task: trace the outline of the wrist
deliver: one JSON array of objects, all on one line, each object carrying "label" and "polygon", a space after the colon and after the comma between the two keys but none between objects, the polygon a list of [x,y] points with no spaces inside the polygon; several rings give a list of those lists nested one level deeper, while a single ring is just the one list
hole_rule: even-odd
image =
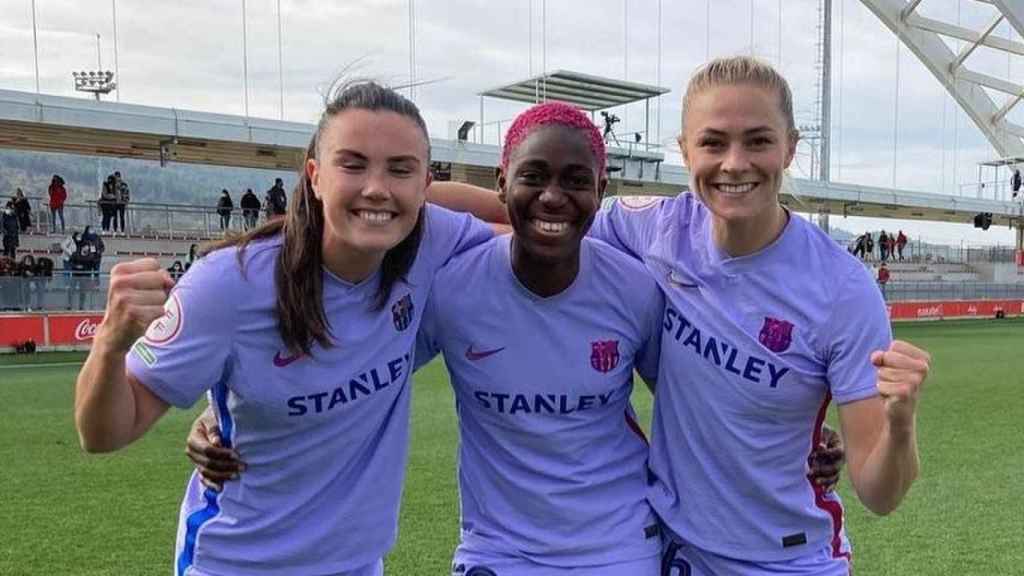
[{"label": "wrist", "polygon": [[119,356],[123,356],[127,354],[134,342],[134,340],[127,341],[122,337],[109,329],[105,323],[101,323],[97,330],[91,346],[92,353],[100,357]]}]

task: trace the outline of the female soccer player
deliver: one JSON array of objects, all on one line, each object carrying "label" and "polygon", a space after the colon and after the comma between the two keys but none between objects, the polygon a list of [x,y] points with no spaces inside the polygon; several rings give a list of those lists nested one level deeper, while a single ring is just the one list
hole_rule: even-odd
[{"label": "female soccer player", "polygon": [[[865,268],[822,232],[779,205],[779,194],[798,139],[788,84],[774,69],[749,57],[712,60],[691,79],[684,101],[684,129],[679,141],[691,178],[691,192],[663,200],[621,200],[597,215],[591,234],[642,260],[665,294],[667,300],[652,436],[650,501],[671,535],[662,567],[665,575],[780,574],[847,575],[850,570],[850,547],[845,537],[841,501],[806,479],[808,455],[817,444],[828,404],[837,401],[853,486],[862,503],[882,515],[896,508],[918,474],[915,422],[916,402],[931,360],[926,353],[904,342],[893,342],[883,302]],[[439,189],[432,197],[451,207],[493,214],[493,200],[484,192],[454,185]]]},{"label": "female soccer player", "polygon": [[394,541],[407,447],[411,352],[434,273],[455,253],[494,236],[484,224],[423,203],[429,181],[429,142],[425,124],[414,104],[393,91],[371,83],[356,83],[339,90],[323,112],[287,216],[223,244],[192,267],[167,298],[173,280],[151,258],[115,266],[104,319],[77,382],[75,416],[83,448],[93,453],[119,449],[143,435],[170,406],[189,407],[206,391],[216,411],[223,441],[243,455],[249,467],[243,482],[230,483],[223,491],[204,490],[196,476],[190,482],[181,508],[175,570],[179,576],[306,574],[380,575],[383,556]]},{"label": "female soccer player", "polygon": [[[663,314],[663,296],[640,262],[599,241],[585,238],[606,185],[604,145],[599,131],[585,115],[566,104],[546,103],[524,112],[513,122],[506,137],[498,183],[515,234],[496,239],[454,257],[436,276],[433,294],[464,294],[459,299],[432,297],[425,308],[415,361],[419,366],[443,351],[456,395],[460,429],[459,473],[463,535],[452,565],[455,575],[552,576],[583,574],[590,576],[653,576],[660,571],[660,528],[645,498],[647,446],[629,403],[634,367],[652,384],[656,373]],[[205,439],[202,420],[190,444],[190,453],[200,466],[226,468]],[[214,483],[226,479],[204,470]]]}]

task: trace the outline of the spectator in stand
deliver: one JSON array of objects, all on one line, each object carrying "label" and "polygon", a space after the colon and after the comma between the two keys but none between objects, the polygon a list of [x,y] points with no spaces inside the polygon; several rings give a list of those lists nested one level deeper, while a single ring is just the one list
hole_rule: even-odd
[{"label": "spectator in stand", "polygon": [[53,276],[54,264],[53,260],[46,256],[42,256],[36,259],[35,270],[35,274],[37,285],[37,293],[38,297],[36,309],[42,310],[46,308],[45,303],[45,297],[48,290],[48,286]]},{"label": "spectator in stand", "polygon": [[888,259],[889,253],[889,237],[886,232],[882,230],[879,236],[878,242],[880,254],[880,258],[883,263]]},{"label": "spectator in stand", "polygon": [[197,250],[198,248],[196,244],[191,244],[190,246],[187,260],[185,264],[185,271],[188,271],[194,262],[197,258]]},{"label": "spectator in stand", "polygon": [[268,219],[285,215],[287,210],[287,195],[285,191],[282,178],[277,178],[273,187],[267,191],[267,206]]},{"label": "spectator in stand", "polygon": [[1011,185],[1013,193],[1012,196],[1015,200],[1016,199],[1022,184],[1022,177],[1018,168],[1014,168],[1013,173],[1011,180]]},{"label": "spectator in stand", "polygon": [[18,220],[19,227],[21,233],[26,233],[32,225],[31,214],[31,206],[29,202],[21,188],[17,188],[16,193],[13,199],[13,207]]},{"label": "spectator in stand", "polygon": [[67,193],[64,180],[61,176],[54,174],[48,189],[49,203],[51,217],[50,222],[50,232],[56,232],[56,223],[59,215],[62,235],[65,233],[64,205],[67,199]]},{"label": "spectator in stand", "polygon": [[231,213],[234,207],[233,202],[227,189],[223,189],[217,205],[217,212],[220,217],[220,230],[227,230],[230,226]]},{"label": "spectator in stand", "polygon": [[17,264],[14,260],[5,255],[0,255],[0,311],[5,310],[14,310],[18,297],[18,288],[16,281],[7,279],[11,276],[15,276]]},{"label": "spectator in stand", "polygon": [[13,200],[7,202],[0,217],[0,231],[2,231],[2,235],[3,255],[12,259],[16,258],[16,250],[19,244],[19,231],[20,233],[18,218],[15,213]]},{"label": "spectator in stand", "polygon": [[882,262],[880,267],[877,273],[877,280],[884,298],[886,294],[886,286],[891,276],[891,272],[887,267],[885,262]]},{"label": "spectator in stand", "polygon": [[126,235],[127,231],[125,221],[126,208],[130,200],[130,190],[128,184],[123,180],[120,171],[114,171],[115,187],[115,212],[113,220],[115,231],[119,229],[121,233]]},{"label": "spectator in stand", "polygon": [[109,232],[111,221],[114,217],[116,210],[117,188],[115,177],[112,173],[105,180],[101,188],[100,195],[98,199],[98,203],[102,218],[101,223],[101,228],[103,232]]},{"label": "spectator in stand", "polygon": [[25,255],[17,267],[15,275],[23,279],[18,283],[20,286],[20,306],[30,311],[40,308],[39,302],[42,298],[37,294],[38,286],[35,278],[36,272],[36,265],[35,258],[31,255]]},{"label": "spectator in stand", "polygon": [[874,248],[875,244],[873,236],[870,232],[865,232],[865,253],[866,255],[865,260],[873,260],[874,256]]},{"label": "spectator in stand", "polygon": [[105,250],[104,242],[100,236],[91,231],[91,226],[86,226],[81,236],[80,244],[78,245],[79,251],[84,259],[89,265],[93,278],[98,278],[101,266],[102,256]]},{"label": "spectator in stand", "polygon": [[185,274],[185,270],[180,260],[176,260],[167,270],[172,279],[175,283]]},{"label": "spectator in stand", "polygon": [[857,237],[852,252],[852,254],[862,260],[864,259],[865,255],[865,244],[866,242],[865,235],[862,234]]},{"label": "spectator in stand", "polygon": [[903,251],[908,241],[907,237],[902,230],[899,230],[896,240],[896,248],[898,253],[898,257],[899,261],[904,261]]},{"label": "spectator in stand", "polygon": [[256,227],[260,209],[261,209],[261,203],[258,197],[254,193],[250,187],[240,199],[240,206],[242,210],[245,230],[249,230]]},{"label": "spectator in stand", "polygon": [[[85,308],[85,294],[84,285],[92,264],[83,254],[84,244],[82,237],[78,232],[74,232],[62,245],[66,259],[64,263],[65,273],[68,277],[66,310],[72,310],[76,294],[78,303],[76,310],[81,310]],[[71,251],[68,256],[69,247]]]}]

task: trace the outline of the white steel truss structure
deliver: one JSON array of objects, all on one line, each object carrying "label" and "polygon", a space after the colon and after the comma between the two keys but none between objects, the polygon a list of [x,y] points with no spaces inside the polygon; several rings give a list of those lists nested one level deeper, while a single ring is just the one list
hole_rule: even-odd
[{"label": "white steel truss structure", "polygon": [[[1008,22],[1019,36],[1024,36],[1024,0],[968,0],[972,2],[989,5],[995,9],[993,16],[983,27],[973,29],[945,21],[926,17],[917,12],[923,0],[861,0],[937,78],[1002,157],[1024,156],[1024,126],[1010,121],[1006,115],[1024,99],[1024,86],[1013,80],[975,71],[968,66],[970,56],[981,46],[1018,56],[1024,56],[1024,43],[995,36],[991,33],[1003,22]],[[943,38],[964,43],[957,54],[952,50]],[[985,89],[1007,95],[1001,104],[993,99]]]}]

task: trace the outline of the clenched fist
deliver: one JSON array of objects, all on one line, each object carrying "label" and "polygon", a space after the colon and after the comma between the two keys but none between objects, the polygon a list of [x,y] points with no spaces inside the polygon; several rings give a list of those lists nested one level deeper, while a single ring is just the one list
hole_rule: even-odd
[{"label": "clenched fist", "polygon": [[104,319],[98,329],[96,339],[101,340],[115,350],[126,353],[138,338],[142,336],[153,321],[164,315],[164,304],[174,283],[167,271],[163,269],[155,259],[145,258],[115,265],[111,271],[111,276]]},{"label": "clenched fist", "polygon": [[887,417],[891,426],[907,428],[913,424],[917,400],[929,371],[931,358],[927,352],[908,343],[898,340],[893,342],[887,351],[872,352],[871,361],[877,368],[877,388],[883,400]]}]

